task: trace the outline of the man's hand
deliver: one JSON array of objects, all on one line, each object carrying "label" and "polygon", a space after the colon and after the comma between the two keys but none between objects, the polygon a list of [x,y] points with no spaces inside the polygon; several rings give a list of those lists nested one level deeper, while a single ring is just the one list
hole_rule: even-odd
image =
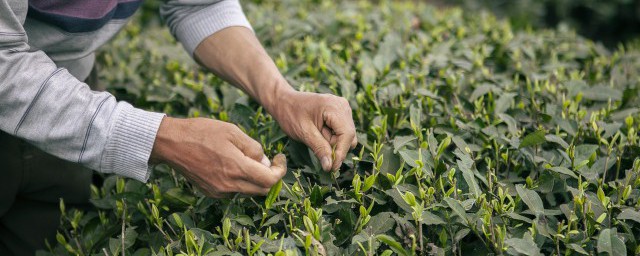
[{"label": "man's hand", "polygon": [[267,111],[277,120],[281,127],[288,136],[309,146],[320,160],[324,171],[338,170],[350,148],[354,148],[357,143],[355,127],[352,116],[352,112],[347,99],[329,94],[322,94],[303,92],[292,90],[277,91],[277,103],[267,107]]},{"label": "man's hand", "polygon": [[[321,161],[324,170],[337,170],[346,156],[348,149],[356,145],[355,130],[349,104],[345,99],[336,96],[299,92],[290,87],[251,30],[241,27],[231,27],[222,30],[210,36],[200,43],[194,52],[194,56],[197,61],[219,76],[240,88],[265,107],[268,112],[276,119],[287,135],[304,143],[312,149]],[[335,153],[332,154],[332,146],[335,146]]]},{"label": "man's hand", "polygon": [[178,170],[187,178],[198,186],[205,195],[216,198],[224,197],[229,193],[237,192],[250,195],[266,195],[271,187],[286,174],[286,158],[282,154],[275,156],[272,164],[263,153],[261,145],[240,130],[237,126],[225,122],[202,118],[180,119],[165,117],[160,126],[152,152],[151,161],[166,163]]}]

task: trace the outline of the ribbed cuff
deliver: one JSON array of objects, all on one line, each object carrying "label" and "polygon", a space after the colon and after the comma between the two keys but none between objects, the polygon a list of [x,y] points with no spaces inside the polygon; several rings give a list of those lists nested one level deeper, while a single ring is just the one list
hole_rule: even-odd
[{"label": "ribbed cuff", "polygon": [[127,104],[120,111],[106,146],[104,155],[102,159],[101,172],[110,172],[135,179],[144,182],[146,182],[151,172],[151,168],[148,163],[155,140],[158,129],[162,120],[165,115],[161,113],[156,113],[137,109]]},{"label": "ribbed cuff", "polygon": [[192,56],[197,46],[207,37],[227,27],[238,26],[246,27],[252,30],[251,26],[243,12],[240,3],[236,0],[222,1],[212,5],[186,17],[179,24],[176,31],[176,36],[190,55]]}]

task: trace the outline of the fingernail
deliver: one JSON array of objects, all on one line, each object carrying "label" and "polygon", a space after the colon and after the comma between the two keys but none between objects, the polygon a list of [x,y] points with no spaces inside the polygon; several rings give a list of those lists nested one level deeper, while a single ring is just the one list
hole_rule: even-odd
[{"label": "fingernail", "polygon": [[266,155],[263,155],[263,157],[261,161],[261,163],[267,167],[270,167],[271,166],[271,162],[270,161]]},{"label": "fingernail", "polygon": [[342,162],[341,161],[338,165],[338,167],[337,165],[335,169],[332,169],[335,171],[340,170],[340,166],[342,166]]},{"label": "fingernail", "polygon": [[321,163],[324,170],[330,170],[331,168],[331,161],[328,156],[327,158],[326,156],[322,158]]}]

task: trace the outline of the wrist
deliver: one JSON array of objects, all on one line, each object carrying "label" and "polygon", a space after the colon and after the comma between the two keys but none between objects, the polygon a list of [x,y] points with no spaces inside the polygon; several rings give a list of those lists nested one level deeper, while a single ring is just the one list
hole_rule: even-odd
[{"label": "wrist", "polygon": [[291,98],[297,91],[291,87],[285,79],[283,78],[277,80],[274,84],[274,86],[268,95],[266,95],[265,100],[261,101],[261,104],[265,109],[268,113],[275,117],[281,110],[284,105],[289,102]]},{"label": "wrist", "polygon": [[178,128],[180,124],[179,119],[169,117],[165,116],[162,120],[157,133],[149,161],[149,163],[153,164],[166,163],[170,163],[172,158],[171,155],[173,151],[171,149],[175,143],[175,131],[180,129]]}]

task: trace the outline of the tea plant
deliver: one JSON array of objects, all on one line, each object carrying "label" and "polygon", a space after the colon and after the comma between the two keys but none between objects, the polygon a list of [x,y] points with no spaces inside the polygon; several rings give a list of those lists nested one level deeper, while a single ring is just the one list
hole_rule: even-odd
[{"label": "tea plant", "polygon": [[459,9],[440,9],[413,2],[382,1],[374,4],[367,1],[288,1],[245,3],[244,8],[256,32],[286,78],[299,90],[338,94],[350,100],[358,132],[359,146],[349,154],[339,173],[322,172],[319,163],[306,146],[286,138],[273,119],[265,111],[238,90],[196,67],[164,29],[153,26],[142,28],[133,23],[99,55],[101,78],[118,97],[146,108],[184,116],[203,116],[234,122],[263,145],[268,156],[283,152],[288,156],[289,174],[264,197],[237,196],[220,200],[203,197],[191,184],[166,166],[157,166],[148,184],[109,175],[100,187],[92,186],[94,211],[67,210],[61,202],[63,228],[47,253],[86,255],[343,255],[631,255],[640,253],[640,169],[639,120],[640,52],[638,46],[622,46],[612,52],[567,30],[514,31],[508,23],[485,13],[464,13]]}]

